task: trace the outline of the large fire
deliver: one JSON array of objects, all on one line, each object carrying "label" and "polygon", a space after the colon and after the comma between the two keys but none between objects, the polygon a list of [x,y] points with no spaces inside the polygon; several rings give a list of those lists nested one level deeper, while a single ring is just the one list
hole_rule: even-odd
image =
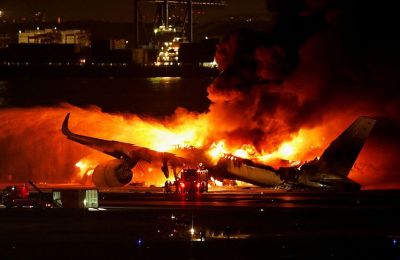
[{"label": "large fire", "polygon": [[[61,134],[60,127],[67,112],[71,112],[70,127],[72,131],[83,135],[129,143],[159,151],[173,151],[177,146],[186,147],[193,146],[204,150],[212,162],[216,163],[223,154],[231,154],[275,167],[295,165],[318,157],[334,138],[354,120],[361,115],[388,117],[397,124],[391,134],[387,131],[375,140],[368,140],[349,177],[363,185],[387,184],[400,181],[397,175],[400,140],[398,132],[400,104],[397,92],[399,76],[393,68],[385,69],[385,60],[377,60],[375,43],[372,49],[360,49],[352,53],[348,47],[359,46],[354,44],[346,45],[345,39],[335,39],[347,34],[337,33],[338,27],[331,31],[327,30],[319,34],[312,28],[300,30],[311,34],[292,42],[289,38],[299,34],[294,32],[281,39],[289,42],[276,41],[271,37],[263,37],[251,31],[239,30],[229,34],[217,47],[215,58],[222,72],[207,89],[208,97],[211,103],[206,113],[195,113],[178,107],[173,115],[163,119],[143,118],[137,115],[104,113],[98,108],[79,108],[68,105],[48,108],[11,109],[4,108],[0,113],[0,146],[2,153],[0,159],[1,179],[11,181],[32,178],[39,182],[75,180],[81,176],[88,176],[95,165],[112,159],[106,155],[68,140]],[[133,181],[160,186],[165,180],[158,164],[141,162],[134,169]],[[315,26],[319,28],[330,28],[331,24],[324,20],[325,26]],[[306,14],[300,10],[291,15]],[[306,26],[311,23],[298,23]],[[333,24],[338,25],[346,23],[338,22]],[[330,19],[341,19],[335,16]]]},{"label": "large fire", "polygon": [[[253,145],[249,144],[237,145],[241,141],[230,142],[218,139],[219,132],[212,133],[208,132],[210,121],[206,116],[202,115],[195,116],[191,113],[184,113],[181,111],[167,123],[151,120],[144,120],[137,117],[124,118],[116,115],[113,116],[94,112],[93,117],[104,116],[108,117],[110,121],[101,121],[96,133],[96,137],[127,142],[135,144],[159,151],[166,151],[173,152],[178,147],[193,146],[205,150],[211,162],[216,163],[224,154],[230,154],[278,167],[313,159],[318,155],[327,144],[325,136],[329,137],[333,135],[329,133],[322,134],[326,129],[319,127],[311,129],[301,129],[298,133],[294,134],[280,144],[271,149],[258,149]],[[134,182],[145,182],[149,185],[162,185],[165,179],[158,166],[145,163],[138,166],[134,169]],[[98,164],[104,161],[104,159],[95,157],[98,152],[92,152],[91,156],[86,156],[78,161],[76,165],[79,169],[78,176],[91,175],[89,169],[93,169]],[[79,117],[72,114],[71,129],[77,132],[87,134],[93,136],[88,130],[78,128],[76,124],[84,124],[86,129],[86,122],[80,122]],[[112,135],[109,135],[117,129],[121,130]],[[118,126],[114,123],[119,122]]]},{"label": "large fire", "polygon": [[[275,147],[267,147],[258,150],[254,145],[244,143],[240,145],[240,140],[228,139],[225,132],[216,130],[213,119],[211,114],[196,114],[179,109],[172,117],[164,120],[144,119],[134,116],[113,115],[101,112],[97,109],[82,109],[68,105],[63,107],[55,108],[41,108],[9,110],[1,112],[2,132],[3,136],[7,136],[7,140],[2,141],[2,149],[7,155],[7,161],[1,161],[2,169],[9,174],[8,179],[24,178],[19,176],[23,173],[30,175],[39,181],[64,181],[67,176],[73,182],[84,176],[90,176],[96,165],[111,159],[111,157],[66,139],[60,131],[62,120],[67,112],[71,112],[70,128],[74,132],[94,137],[130,143],[159,151],[172,151],[178,146],[193,146],[207,150],[212,161],[216,163],[220,156],[227,153],[279,166],[283,159],[289,161],[296,161],[313,159],[326,144],[322,128],[317,128],[300,131]],[[160,185],[165,182],[165,178],[157,164],[151,164],[144,162],[135,167],[133,182],[144,182],[148,185]],[[334,136],[335,132],[328,137]]]},{"label": "large fire", "polygon": [[[104,113],[96,109],[82,109],[67,105],[57,108],[41,108],[10,110],[4,110],[0,115],[0,122],[2,122],[2,135],[7,137],[7,141],[2,141],[2,149],[5,154],[14,154],[1,162],[1,167],[7,175],[3,175],[3,179],[10,180],[17,179],[24,172],[38,181],[55,182],[65,182],[66,177],[75,182],[85,177],[89,177],[98,164],[112,159],[111,157],[66,139],[59,130],[66,112],[71,112],[70,128],[74,132],[94,137],[130,143],[160,151],[173,151],[178,146],[194,146],[206,150],[211,160],[216,163],[221,156],[228,153],[241,157],[250,159],[276,167],[291,165],[313,159],[320,154],[339,133],[353,120],[354,116],[344,117],[339,121],[337,117],[333,117],[317,126],[310,128],[302,128],[298,131],[289,135],[284,133],[279,142],[274,146],[256,146],[248,143],[246,138],[241,142],[240,137],[236,136],[229,139],[225,131],[219,131],[214,125],[212,112],[204,114],[196,114],[179,109],[172,117],[164,120],[144,119],[137,116],[115,115]],[[371,164],[385,162],[389,165],[393,161],[389,155],[381,158],[379,148],[375,154],[376,146],[369,148],[368,142],[350,176],[358,182],[370,184],[376,182],[381,176],[373,173],[379,170],[379,166],[371,167]],[[161,164],[141,162],[134,169],[133,182],[143,182],[147,185],[161,185],[165,182],[165,178],[160,169]],[[275,134],[274,138],[280,138]]]}]

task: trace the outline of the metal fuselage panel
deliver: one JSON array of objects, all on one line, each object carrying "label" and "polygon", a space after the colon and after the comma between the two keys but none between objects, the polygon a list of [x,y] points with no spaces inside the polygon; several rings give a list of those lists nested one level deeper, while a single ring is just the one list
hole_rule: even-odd
[{"label": "metal fuselage panel", "polygon": [[217,173],[220,177],[225,178],[234,179],[250,183],[261,186],[274,186],[282,184],[283,181],[280,178],[279,174],[271,170],[264,168],[258,167],[254,165],[247,164],[247,163],[239,160],[229,159],[222,158],[217,165]]},{"label": "metal fuselage panel", "polygon": [[326,190],[339,191],[356,191],[360,190],[361,186],[361,185],[353,181],[346,177],[337,176],[333,175],[322,174],[317,178],[311,178],[305,174],[306,175],[301,175],[299,179],[299,184],[312,188],[317,188]]}]

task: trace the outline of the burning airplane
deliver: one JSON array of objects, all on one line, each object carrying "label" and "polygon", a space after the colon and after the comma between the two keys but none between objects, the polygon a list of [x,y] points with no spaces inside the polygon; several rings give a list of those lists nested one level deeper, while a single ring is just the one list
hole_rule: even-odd
[{"label": "burning airplane", "polygon": [[[377,20],[373,20],[356,5],[326,1],[324,6],[306,1],[294,6],[283,1],[269,0],[270,6],[276,13],[276,25],[271,32],[259,34],[248,30],[237,30],[227,34],[218,45],[215,57],[221,72],[208,88],[205,94],[210,102],[207,109],[189,108],[176,99],[167,100],[176,106],[175,114],[165,115],[161,118],[149,118],[137,111],[134,103],[131,109],[116,109],[111,111],[103,107],[92,109],[83,109],[71,106],[43,107],[24,109],[3,109],[0,114],[1,148],[4,155],[0,161],[4,181],[18,177],[46,181],[75,181],[84,175],[93,175],[97,164],[104,165],[109,158],[106,154],[93,152],[68,141],[60,134],[59,127],[66,113],[71,111],[76,119],[71,125],[72,129],[87,136],[94,134],[103,140],[119,140],[125,144],[119,147],[125,153],[134,150],[146,160],[135,158],[127,159],[126,155],[112,152],[118,142],[107,142],[107,153],[117,158],[110,167],[125,170],[120,157],[127,161],[127,168],[135,164],[133,181],[162,186],[164,179],[161,168],[170,170],[172,163],[204,162],[217,173],[255,183],[250,177],[244,177],[246,172],[255,177],[257,171],[271,177],[270,185],[294,183],[316,187],[328,186],[359,187],[348,181],[347,177],[367,188],[372,187],[399,188],[397,165],[399,154],[400,105],[398,91],[399,82],[397,60],[394,50],[398,49],[390,34],[382,33],[387,26],[376,26]],[[349,173],[356,150],[343,149],[352,154],[344,159],[332,151],[341,150],[335,143],[347,143],[347,139],[333,143],[327,150],[323,151],[336,136],[359,115],[382,116],[394,123],[377,136],[376,131],[381,120],[377,121],[374,132]],[[325,182],[312,175],[325,172]],[[124,182],[131,177],[130,172],[124,172]],[[156,103],[151,97],[145,100],[151,106]],[[110,102],[118,103],[120,99],[110,96]],[[169,149],[176,143],[183,149]],[[126,95],[139,95],[143,93],[127,92]],[[83,138],[80,142],[89,142],[94,140]],[[379,5],[374,4],[371,8],[374,12]],[[123,85],[118,93],[126,90]],[[353,8],[349,13],[341,11]],[[363,118],[359,123],[371,120]],[[352,143],[349,147],[361,147]],[[132,81],[132,86],[139,83]],[[164,166],[167,158],[168,167]],[[76,172],[76,178],[71,177]],[[319,160],[312,159],[320,156]]]},{"label": "burning airplane", "polygon": [[359,190],[361,186],[347,177],[363,146],[368,136],[375,124],[376,120],[366,117],[360,117],[355,121],[336,139],[330,145],[324,152],[322,156],[304,164],[276,169],[270,166],[254,163],[253,161],[228,154],[223,155],[218,161],[216,165],[211,163],[212,159],[198,155],[206,149],[189,148],[185,150],[184,154],[180,155],[168,152],[161,152],[127,143],[100,139],[73,133],[69,130],[68,123],[70,114],[67,114],[62,126],[62,133],[69,139],[114,157],[115,159],[99,165],[95,168],[92,176],[94,184],[99,187],[119,187],[128,184],[132,178],[132,169],[140,161],[152,162],[157,161],[162,163],[161,170],[168,179],[170,167],[175,173],[178,168],[193,167],[200,164],[206,165],[212,175],[216,177],[238,180],[261,186],[276,186],[287,185],[295,187],[300,186],[312,188],[322,188],[332,190]]}]

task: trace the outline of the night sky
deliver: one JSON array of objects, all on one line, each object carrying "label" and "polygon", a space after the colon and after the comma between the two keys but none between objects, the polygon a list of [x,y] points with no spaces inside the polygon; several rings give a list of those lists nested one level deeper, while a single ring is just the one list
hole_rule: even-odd
[{"label": "night sky", "polygon": [[[7,16],[12,18],[25,17],[30,20],[34,13],[40,11],[45,14],[47,21],[55,20],[59,15],[63,21],[78,20],[97,20],[119,22],[127,22],[132,21],[133,5],[133,0],[106,1],[102,0],[87,0],[83,1],[77,0],[62,1],[58,0],[5,0],[0,2],[0,8]],[[251,0],[251,6],[248,2],[240,0],[227,0],[228,6],[224,8],[211,9],[207,9],[207,13],[198,18],[205,22],[217,17],[228,16],[264,16],[267,14],[264,0]],[[152,9],[151,5],[142,3],[144,9]],[[153,15],[151,11],[148,11],[149,14]]]}]

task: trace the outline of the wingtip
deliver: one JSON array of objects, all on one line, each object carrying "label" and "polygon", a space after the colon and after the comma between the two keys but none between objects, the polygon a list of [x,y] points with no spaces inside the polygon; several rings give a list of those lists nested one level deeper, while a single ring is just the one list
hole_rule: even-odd
[{"label": "wingtip", "polygon": [[71,135],[71,131],[69,130],[68,125],[70,114],[69,112],[68,112],[63,122],[62,127],[62,133],[67,136]]}]

